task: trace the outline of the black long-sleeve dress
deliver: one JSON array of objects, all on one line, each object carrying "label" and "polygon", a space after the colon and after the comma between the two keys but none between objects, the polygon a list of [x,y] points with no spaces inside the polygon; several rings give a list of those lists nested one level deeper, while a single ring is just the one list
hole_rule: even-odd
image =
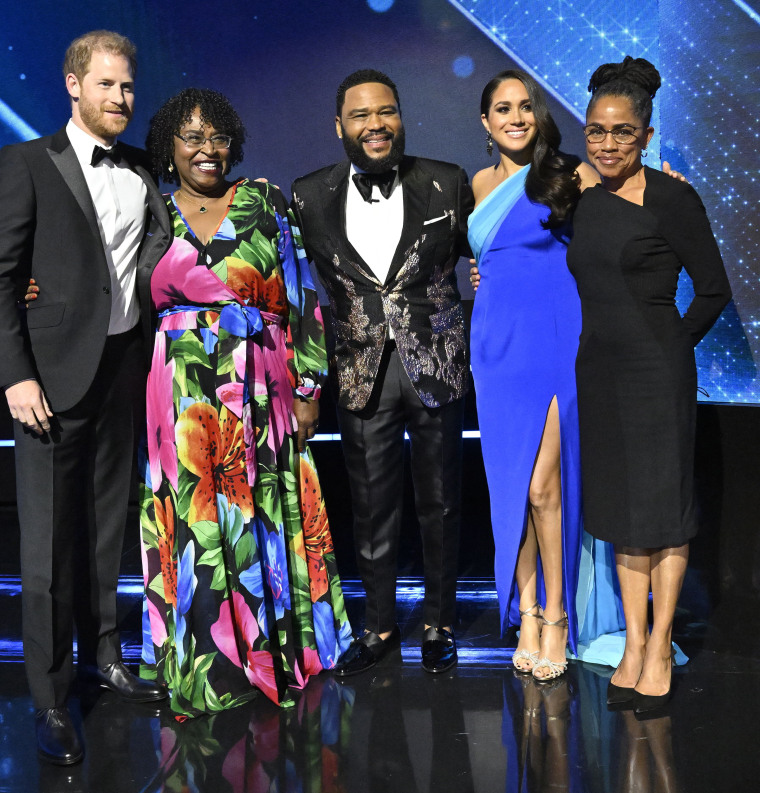
[{"label": "black long-sleeve dress", "polygon": [[[574,235],[568,251],[568,264],[578,286],[582,309],[582,331],[576,364],[585,524],[592,536],[620,545],[651,548],[683,545],[696,534],[697,526],[693,493],[693,476],[697,378],[693,348],[713,325],[731,296],[725,269],[701,201],[692,186],[645,167],[646,185],[642,207],[596,186],[585,191],[574,216]],[[684,267],[694,283],[695,296],[683,318],[677,312],[675,298],[680,267]]]}]

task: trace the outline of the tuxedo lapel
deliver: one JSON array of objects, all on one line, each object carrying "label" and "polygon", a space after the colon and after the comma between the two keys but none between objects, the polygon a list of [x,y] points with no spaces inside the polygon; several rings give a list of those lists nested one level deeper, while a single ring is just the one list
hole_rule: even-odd
[{"label": "tuxedo lapel", "polygon": [[[145,185],[147,193],[147,201],[145,234],[141,245],[137,264],[138,270],[138,288],[149,290],[150,276],[158,262],[170,247],[173,235],[170,219],[166,204],[151,175],[142,165],[130,163],[133,171],[140,176]],[[141,300],[149,300],[149,291],[145,295],[141,295]],[[151,231],[151,217],[156,221]]]},{"label": "tuxedo lapel", "polygon": [[344,161],[335,167],[326,180],[330,197],[325,203],[325,228],[335,230],[336,234],[333,240],[341,261],[351,266],[365,278],[374,283],[380,285],[379,281],[347,238],[346,227],[346,203],[350,166],[348,161]]},{"label": "tuxedo lapel", "polygon": [[102,250],[102,241],[100,235],[97,217],[90,193],[82,170],[74,150],[69,141],[64,128],[54,135],[51,142],[51,147],[46,151],[63,178],[85,216],[92,231]]},{"label": "tuxedo lapel", "polygon": [[141,178],[146,186],[147,194],[147,201],[148,209],[158,223],[161,229],[170,238],[172,234],[171,223],[165,202],[157,187],[150,173],[143,166],[138,164],[134,165],[130,164],[132,168]]},{"label": "tuxedo lapel", "polygon": [[404,210],[404,217],[402,231],[387,277],[386,283],[390,282],[398,273],[404,263],[406,251],[420,238],[427,213],[433,182],[433,178],[420,168],[412,158],[405,158],[400,167],[401,185],[403,190]]}]

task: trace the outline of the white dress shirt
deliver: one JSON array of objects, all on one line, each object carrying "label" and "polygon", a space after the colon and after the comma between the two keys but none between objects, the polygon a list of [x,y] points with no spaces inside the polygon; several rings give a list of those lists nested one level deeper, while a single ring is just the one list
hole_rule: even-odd
[{"label": "white dress shirt", "polygon": [[146,214],[147,189],[142,179],[123,160],[117,165],[106,157],[93,167],[91,161],[94,147],[101,144],[70,120],[67,125],[66,132],[83,171],[91,196],[97,217],[100,234],[111,278],[111,313],[108,335],[123,333],[134,327],[139,322],[139,306],[136,290],[136,272],[139,247],[143,237]]},{"label": "white dress shirt", "polygon": [[397,174],[389,199],[384,199],[377,185],[373,185],[372,202],[368,202],[363,199],[352,178],[354,174],[362,172],[352,164],[350,169],[346,208],[346,231],[348,239],[381,284],[385,283],[397,247],[400,239],[404,220],[403,191]]}]

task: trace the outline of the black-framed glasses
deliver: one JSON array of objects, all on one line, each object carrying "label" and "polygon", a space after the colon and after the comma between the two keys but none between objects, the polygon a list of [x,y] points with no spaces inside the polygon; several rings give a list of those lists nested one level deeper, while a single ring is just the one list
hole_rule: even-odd
[{"label": "black-framed glasses", "polygon": [[175,136],[182,140],[189,149],[201,149],[207,141],[211,144],[214,150],[221,149],[228,149],[233,139],[231,136],[223,135],[215,135],[209,138],[197,133],[190,133],[186,135],[175,134]]},{"label": "black-framed glasses", "polygon": [[612,135],[614,141],[619,144],[631,144],[637,140],[636,131],[644,127],[623,126],[608,130],[596,125],[588,125],[584,127],[584,134],[588,142],[594,144],[602,143],[606,138],[608,134]]}]

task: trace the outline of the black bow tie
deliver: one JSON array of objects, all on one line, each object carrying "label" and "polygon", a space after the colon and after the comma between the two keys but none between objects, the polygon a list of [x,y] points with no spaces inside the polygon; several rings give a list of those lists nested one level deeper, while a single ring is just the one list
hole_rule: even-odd
[{"label": "black bow tie", "polygon": [[387,199],[390,197],[396,176],[396,170],[392,170],[382,173],[357,173],[353,174],[352,178],[364,201],[372,203],[373,199],[371,198],[373,185],[377,185],[383,197]]},{"label": "black bow tie", "polygon": [[118,148],[118,144],[116,144],[110,149],[106,149],[98,145],[95,146],[93,152],[90,165],[95,166],[104,159],[110,159],[114,164],[118,164],[121,159],[121,154]]}]

